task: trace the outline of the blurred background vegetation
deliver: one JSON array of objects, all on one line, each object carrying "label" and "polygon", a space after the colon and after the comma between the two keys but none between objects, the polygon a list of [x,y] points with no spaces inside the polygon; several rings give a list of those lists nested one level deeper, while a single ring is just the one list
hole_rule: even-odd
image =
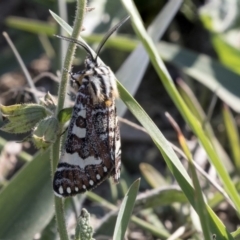
[{"label": "blurred background vegetation", "polygon": [[[233,0],[155,1],[134,0],[145,26],[154,40],[159,53],[165,62],[169,72],[180,93],[193,113],[213,136],[216,148],[229,174],[239,189],[240,156],[238,127],[240,123],[240,84],[239,80],[240,40],[239,24],[240,20],[240,0]],[[110,202],[117,206],[131,184],[136,178],[141,177],[140,192],[134,212],[145,223],[131,222],[127,233],[128,239],[166,239],[174,233],[178,233],[176,239],[201,239],[198,221],[183,194],[170,173],[159,151],[145,132],[137,126],[138,122],[119,100],[118,109],[121,126],[123,171],[121,183],[116,187],[108,180],[93,192],[109,201],[104,204],[93,193],[66,200],[67,221],[69,232],[74,233],[76,219],[83,205],[90,212],[96,239],[110,239],[117,214],[110,206]],[[7,209],[0,217],[0,238],[17,239],[57,239],[51,185],[49,155],[48,151],[39,153],[29,142],[19,143],[26,135],[22,134],[14,135],[0,131],[0,182],[2,190],[0,194],[0,209]],[[42,97],[48,92],[57,97],[58,83],[67,44],[52,35],[56,34],[65,34],[48,11],[52,10],[72,26],[75,14],[76,3],[72,0],[67,1],[39,0],[0,1],[0,31],[8,33],[28,70],[37,89],[37,96]],[[215,183],[220,184],[215,170],[211,165],[203,148],[198,144],[198,140],[186,124],[152,67],[131,26],[129,21],[109,40],[100,55],[102,60],[115,72],[118,79],[126,87],[152,119],[167,139],[173,144],[178,145],[177,136],[164,113],[168,111],[178,124],[186,138],[194,160]],[[2,36],[0,40],[0,103],[4,105],[34,102],[33,93],[6,39]],[[95,9],[85,15],[83,37],[95,49],[101,39],[110,28],[127,14],[120,1],[104,0],[91,0],[88,5]],[[206,195],[209,204],[231,233],[235,232],[240,222],[237,212],[225,198],[201,174],[200,183]],[[83,68],[83,61],[86,55],[84,51],[79,49],[74,60],[73,73]],[[74,100],[74,94],[69,87],[69,100]],[[187,166],[187,161],[180,157],[184,166]],[[156,189],[150,193],[144,191]],[[150,202],[144,203],[145,197]],[[4,119],[0,119],[1,127]]]}]

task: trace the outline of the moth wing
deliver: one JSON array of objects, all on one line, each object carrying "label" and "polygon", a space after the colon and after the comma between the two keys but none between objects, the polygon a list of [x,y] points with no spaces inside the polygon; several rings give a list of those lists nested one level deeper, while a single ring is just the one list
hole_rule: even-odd
[{"label": "moth wing", "polygon": [[95,114],[93,116],[93,128],[94,126],[93,137],[94,141],[97,145],[99,156],[102,160],[104,166],[107,166],[108,172],[107,177],[111,175],[116,183],[118,182],[120,177],[121,159],[121,149],[119,128],[118,121],[116,114],[115,102],[113,100],[111,106],[106,107],[104,103],[100,104],[96,106]]},{"label": "moth wing", "polygon": [[115,161],[115,166],[113,174],[112,172],[112,176],[113,178],[115,183],[118,183],[120,178],[121,166],[121,144],[120,135],[119,124],[117,115],[116,111],[116,107],[115,110],[115,116],[114,133],[114,138],[113,145]]},{"label": "moth wing", "polygon": [[96,147],[96,151],[99,156],[102,160],[102,164],[107,167],[108,173],[108,177],[114,165],[112,161],[110,148],[109,143],[109,123],[110,119],[109,114],[109,109],[105,107],[103,103],[95,105],[92,116],[92,125],[93,127],[92,132],[93,146]]}]

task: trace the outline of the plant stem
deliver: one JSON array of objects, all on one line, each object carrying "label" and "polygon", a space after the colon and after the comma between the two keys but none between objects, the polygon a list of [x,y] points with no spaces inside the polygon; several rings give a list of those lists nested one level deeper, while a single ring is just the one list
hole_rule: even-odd
[{"label": "plant stem", "polygon": [[[86,5],[86,0],[77,0],[77,7],[75,19],[72,34],[72,38],[77,39],[78,39],[80,33],[82,28],[82,23],[85,11]],[[58,93],[58,102],[56,114],[63,108],[64,103],[66,94],[68,79],[68,72],[64,70],[62,70],[62,75]],[[75,43],[69,42],[67,53],[65,57],[63,66],[64,68],[69,70],[71,66],[75,51],[76,47]]]},{"label": "plant stem", "polygon": [[[69,240],[66,227],[64,215],[64,200],[55,196],[55,211],[57,224],[60,237],[61,240]],[[77,7],[75,19],[73,29],[72,38],[78,38],[81,31],[82,21],[83,21],[86,5],[86,0],[77,0]],[[61,109],[63,109],[65,99],[66,95],[68,79],[68,73],[62,69],[62,75],[59,87],[58,96],[58,100],[57,109],[55,113],[56,116]],[[59,156],[61,141],[59,138],[53,145],[51,151],[51,164],[52,178],[53,178],[56,167],[59,160]],[[69,44],[66,56],[64,60],[63,69],[70,69],[76,47],[74,43],[69,43]]]}]

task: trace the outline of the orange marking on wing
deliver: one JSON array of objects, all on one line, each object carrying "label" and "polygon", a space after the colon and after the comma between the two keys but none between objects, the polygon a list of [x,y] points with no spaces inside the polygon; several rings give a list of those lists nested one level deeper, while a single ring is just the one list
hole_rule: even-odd
[{"label": "orange marking on wing", "polygon": [[105,103],[106,107],[110,107],[112,105],[112,101],[110,100],[106,100]]}]

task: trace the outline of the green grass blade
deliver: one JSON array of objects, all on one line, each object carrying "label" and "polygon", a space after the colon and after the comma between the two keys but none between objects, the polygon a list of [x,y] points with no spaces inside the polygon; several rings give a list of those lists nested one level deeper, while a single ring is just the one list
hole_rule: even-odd
[{"label": "green grass blade", "polygon": [[222,63],[226,66],[239,74],[240,74],[239,65],[240,53],[239,48],[231,46],[224,38],[224,34],[218,34],[211,31],[211,39],[214,47],[217,53],[218,57]]},{"label": "green grass blade", "polygon": [[185,73],[191,77],[195,79],[217,94],[217,96],[230,106],[233,109],[238,112],[240,112],[240,93],[239,74],[232,71],[222,64],[214,60],[208,56],[204,54],[195,53],[189,50],[178,46],[174,44],[163,42],[159,42],[156,46],[159,53],[163,60],[169,62],[178,67]]},{"label": "green grass blade", "polygon": [[33,239],[34,235],[42,230],[49,222],[54,215],[53,198],[50,176],[50,172],[49,151],[37,154],[32,161],[26,164],[0,193],[0,207],[1,211],[0,218],[0,239]]},{"label": "green grass blade", "polygon": [[19,17],[14,16],[10,16],[5,19],[5,24],[10,27],[26,31],[37,34],[45,34],[49,36],[51,36],[56,33],[56,26],[50,24],[46,22],[32,19]]},{"label": "green grass blade", "polygon": [[224,165],[228,171],[228,172],[232,172],[234,168],[232,162],[230,158],[216,137],[209,121],[206,121],[207,117],[204,112],[198,100],[194,94],[188,86],[183,80],[177,80],[178,90],[180,94],[189,108],[195,116],[200,122],[202,126],[204,125],[205,132],[215,149],[215,150],[221,158],[223,162]]},{"label": "green grass blade", "polygon": [[239,134],[235,119],[234,118],[230,110],[227,105],[224,105],[223,110],[223,117],[227,135],[228,137],[230,150],[232,154],[232,157],[234,161],[236,168],[239,174],[240,172],[240,149]]},{"label": "green grass blade", "polygon": [[140,179],[137,179],[130,187],[125,196],[121,204],[121,206],[118,214],[117,221],[115,227],[114,233],[113,240],[120,240],[124,239],[124,236],[132,213],[139,187],[140,183]]},{"label": "green grass blade", "polygon": [[[195,208],[195,204],[194,191],[192,186],[191,181],[180,161],[175,154],[167,141],[159,130],[149,117],[140,106],[120,83],[118,83],[118,86],[122,100],[124,101],[128,108],[135,116],[138,120],[145,128],[148,133],[153,140],[156,146],[158,147],[164,158],[168,167],[178,182],[182,190],[188,199],[191,205]],[[207,206],[210,222],[211,231],[216,233],[224,239],[232,239],[230,233],[227,231],[222,223],[211,209]]]},{"label": "green grass blade", "polygon": [[168,186],[169,184],[164,178],[160,172],[155,169],[152,165],[145,163],[141,163],[140,166],[140,170],[143,176],[148,183],[152,188],[159,188],[159,186]]},{"label": "green grass blade", "polygon": [[[168,237],[165,232],[166,231],[162,231],[162,229],[159,229],[154,226],[146,221],[139,218],[135,216],[132,216],[131,219],[132,222],[146,231],[147,231],[154,235],[154,236],[162,238],[163,236],[164,238]],[[114,205],[110,203],[105,199],[99,196],[92,192],[87,192],[87,195],[88,199],[89,199],[100,204],[101,205],[106,207],[107,208],[112,210],[113,211],[117,211],[117,207]],[[115,218],[114,215],[115,215],[114,213],[110,213],[110,215],[104,224],[108,224],[109,228],[107,231],[108,233],[111,232],[111,227],[108,221],[110,217],[111,218],[113,222]],[[107,233],[105,232],[100,232],[103,230],[100,226],[101,229],[97,229],[96,232],[102,234]],[[105,228],[105,226],[102,227]]]},{"label": "green grass blade", "polygon": [[72,34],[72,30],[73,30],[71,26],[68,24],[61,18],[56,14],[50,10],[49,11],[52,16],[65,31],[70,35]]},{"label": "green grass blade", "polygon": [[132,24],[135,31],[138,36],[142,42],[148,53],[151,61],[157,73],[169,95],[180,112],[185,120],[189,125],[203,146],[208,155],[210,161],[214,165],[227,193],[228,193],[234,204],[239,214],[240,214],[240,198],[238,193],[228,173],[222,163],[221,160],[214,149],[211,143],[205,134],[202,127],[198,121],[190,111],[176,89],[176,88],[163,62],[157,52],[157,50],[149,36],[147,35],[146,31],[143,26],[140,16],[137,10],[132,1],[121,0],[128,12],[131,17]]},{"label": "green grass blade", "polygon": [[138,195],[135,205],[136,208],[139,209],[153,208],[163,206],[167,206],[177,202],[180,203],[187,203],[187,198],[179,187],[172,185],[174,186],[165,187],[161,187],[157,189],[148,190],[148,191]]},{"label": "green grass blade", "polygon": [[[128,57],[116,73],[116,76],[133,96],[137,90],[140,83],[144,75],[146,70],[149,63],[149,57],[141,43],[136,48]],[[155,18],[148,28],[148,33],[152,38],[154,42],[158,42],[158,41],[162,36],[181,5],[182,0],[169,0],[164,7]],[[122,116],[126,110],[126,106],[120,102],[117,102],[117,110],[119,115]]]},{"label": "green grass blade", "polygon": [[201,188],[196,171],[194,166],[191,152],[186,142],[185,138],[181,132],[180,128],[179,127],[178,134],[179,143],[186,155],[189,163],[189,169],[191,173],[193,185],[194,185],[194,193],[195,197],[196,209],[201,224],[203,236],[204,236],[204,239],[210,239],[211,235],[209,227],[209,217],[204,200],[203,194]]}]

